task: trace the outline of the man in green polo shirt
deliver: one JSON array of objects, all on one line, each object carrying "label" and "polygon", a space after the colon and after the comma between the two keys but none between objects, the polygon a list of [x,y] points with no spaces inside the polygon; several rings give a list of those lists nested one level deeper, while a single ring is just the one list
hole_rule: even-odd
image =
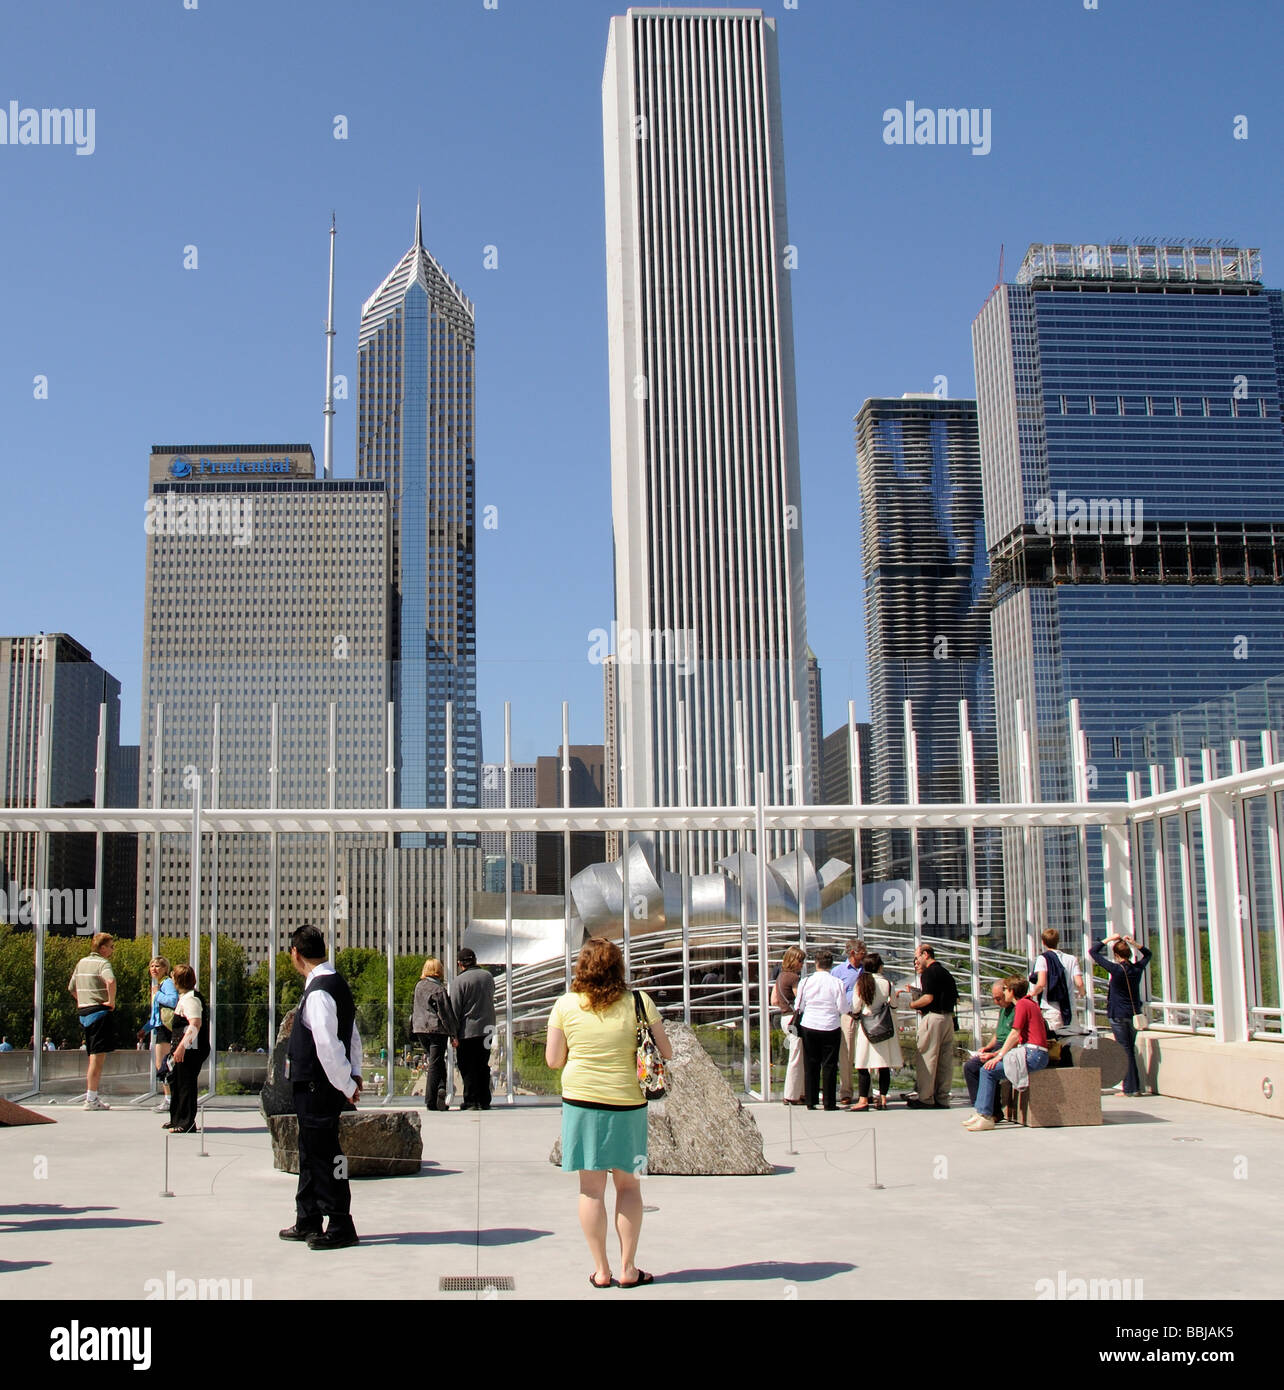
[{"label": "man in green polo shirt", "polygon": [[[994,1036],[981,1050],[968,1058],[964,1063],[963,1072],[971,1103],[975,1106],[980,1073],[985,1064],[998,1053],[1011,1030],[1015,1011],[1015,1003],[1005,1006],[1003,983],[995,980],[991,986],[993,999],[1000,1011]],[[999,1093],[996,1089],[995,1102],[996,1107],[994,1118],[998,1121],[1002,1116]]]},{"label": "man in green polo shirt", "polygon": [[108,933],[100,932],[93,935],[90,953],[79,961],[67,987],[75,998],[81,1023],[84,1028],[88,1055],[87,1088],[84,1109],[89,1110],[106,1110],[111,1108],[99,1099],[98,1089],[106,1054],[112,1050],[113,1020],[117,983],[110,963],[114,948],[114,938]]}]

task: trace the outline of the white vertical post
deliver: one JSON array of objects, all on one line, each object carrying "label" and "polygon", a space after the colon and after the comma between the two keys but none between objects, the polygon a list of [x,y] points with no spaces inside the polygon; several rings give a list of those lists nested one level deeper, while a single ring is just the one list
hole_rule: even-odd
[{"label": "white vertical post", "polygon": [[[750,1019],[748,997],[747,966],[748,962],[747,885],[743,882],[745,874],[746,836],[742,829],[738,834],[738,847],[741,885],[740,900],[740,933],[743,1090],[748,1094],[751,1090]],[[737,806],[742,809],[748,802],[748,787],[743,700],[736,700],[736,759]],[[758,859],[762,859],[762,846],[758,846]]]},{"label": "white vertical post", "polygon": [[189,960],[195,969],[199,962],[199,950],[202,828],[201,822],[202,800],[202,778],[199,769],[192,772],[192,817],[190,859],[189,905]]},{"label": "white vertical post", "polygon": [[[803,775],[801,727],[800,723],[799,702],[792,700],[793,794],[790,800],[794,806],[799,807],[805,805]],[[807,922],[806,909],[806,888],[803,869],[803,846],[805,832],[800,827],[795,836],[795,875],[798,916],[797,921],[800,939],[805,936]],[[764,841],[758,841],[760,854],[764,853]],[[765,957],[760,968],[765,972],[766,962]]]},{"label": "white vertical post", "polygon": [[[1234,949],[1244,990],[1244,1034],[1246,1038],[1252,1030],[1251,1008],[1257,996],[1259,975],[1250,866],[1252,853],[1251,836],[1251,820],[1246,798],[1237,795],[1232,801],[1237,849],[1237,890],[1234,932]],[[1245,740],[1237,738],[1230,740],[1231,771],[1236,774],[1248,771],[1247,748]]]},{"label": "white vertical post", "polygon": [[[1186,1003],[1192,1006],[1202,1002],[1202,976],[1197,947],[1197,909],[1189,813],[1183,809],[1177,815],[1179,831],[1179,866],[1182,885],[1186,978]],[[1180,755],[1174,762],[1174,789],[1183,789],[1191,786],[1191,772],[1189,759]],[[1196,1026],[1196,1013],[1193,1006],[1188,1014],[1188,1025],[1193,1033]]]},{"label": "white vertical post", "polygon": [[[862,789],[863,773],[854,701],[849,701],[848,713],[850,796],[853,807],[864,806]],[[863,894],[863,831],[857,825],[853,830],[853,882],[855,893],[858,929],[862,935],[868,925],[868,916],[865,909]]]},{"label": "white vertical post", "polygon": [[[394,964],[396,949],[397,904],[396,897],[398,883],[394,833],[390,830],[388,834],[385,888],[386,1021],[384,1046],[386,1051],[384,1105],[391,1103],[395,1086],[394,989]],[[388,712],[385,778],[388,809],[394,808],[395,760],[395,746],[393,709],[390,704]],[[449,732],[452,708],[447,704],[447,750],[450,745]]]},{"label": "white vertical post", "polygon": [[[505,1066],[507,1101],[509,1105],[515,1104],[513,1048],[514,1043],[513,994],[513,917],[511,868],[512,858],[512,840],[511,827],[506,820],[504,866],[505,870]],[[511,744],[511,701],[504,702],[504,801],[506,812],[511,814],[511,783],[512,767]],[[569,857],[564,870],[565,887],[569,894]]]},{"label": "white vertical post", "polygon": [[[207,986],[210,1017],[207,1026],[210,1051],[208,1089],[211,1096],[217,1094],[218,1044],[217,1028],[218,968],[218,881],[219,877],[218,832],[215,828],[211,833],[211,876],[209,973]],[[220,807],[221,727],[221,704],[216,701],[213,706],[212,751],[210,774],[210,808],[216,810]]]},{"label": "white vertical post", "polygon": [[[1161,988],[1164,1000],[1172,1000],[1175,983],[1175,940],[1167,875],[1166,822],[1164,817],[1156,815],[1151,822],[1153,832],[1152,865],[1155,884],[1155,897],[1154,904],[1159,950]],[[1164,791],[1164,768],[1157,763],[1149,766],[1150,794],[1156,796]],[[1164,1023],[1168,1023],[1168,1007],[1164,1006],[1161,1016]]]},{"label": "white vertical post", "polygon": [[[45,963],[47,926],[44,909],[46,900],[48,833],[40,830],[36,835],[35,900],[32,924],[35,947],[33,1015],[33,1089],[38,1094],[42,1086],[43,1067]],[[38,808],[48,807],[50,776],[52,702],[42,701],[39,714],[40,723],[37,750],[36,804]]]},{"label": "white vertical post", "polygon": [[[1074,800],[1085,803],[1090,800],[1090,778],[1088,770],[1087,740],[1081,725],[1080,701],[1076,698],[1069,701],[1069,718],[1071,739]],[[1087,826],[1081,825],[1077,830],[1081,900],[1082,955],[1085,969],[1091,969],[1087,955],[1091,938],[1091,907],[1088,865]]]},{"label": "white vertical post", "polygon": [[[160,895],[161,873],[160,869],[161,839],[159,831],[154,831],[152,836],[151,891],[151,912],[152,956],[160,955]],[[161,804],[162,786],[163,721],[164,706],[162,701],[155,705],[155,727],[152,749],[152,811],[159,811]],[[273,1040],[269,1038],[269,1050]]]},{"label": "white vertical post", "polygon": [[[1022,878],[1025,900],[1026,952],[1032,962],[1037,954],[1036,947],[1034,877],[1035,870],[1033,832],[1027,824],[1022,826]],[[1026,720],[1023,700],[1018,699],[1013,703],[1018,746],[1020,799],[1027,806],[1034,802],[1034,776],[1032,742]]]},{"label": "white vertical post", "polygon": [[[269,967],[268,1028],[267,1048],[270,1055],[275,1044],[277,1032],[276,1016],[277,1006],[277,956],[279,948],[278,908],[279,890],[279,833],[275,826],[269,833],[268,963]],[[270,710],[269,777],[269,804],[272,811],[279,808],[279,702],[273,701]]]},{"label": "white vertical post", "polygon": [[1133,935],[1133,904],[1130,853],[1130,839],[1125,826],[1112,823],[1102,827],[1103,875],[1107,918],[1111,932],[1126,937]]},{"label": "white vertical post", "polygon": [[[332,960],[337,951],[338,918],[337,891],[337,844],[333,818],[330,818],[327,834],[327,952]],[[327,809],[332,812],[336,809],[337,748],[336,703],[332,700],[328,706],[327,769]]]},{"label": "white vertical post", "polygon": [[[906,804],[913,807],[919,804],[917,740],[913,724],[912,702],[906,698],[903,702],[903,729],[906,778]],[[920,886],[920,867],[918,831],[916,826],[910,829],[911,889],[911,901],[909,919],[913,934],[917,934],[919,923],[918,907]]]},{"label": "white vertical post", "polygon": [[[564,946],[564,992],[570,992],[573,969],[571,935],[572,898],[570,885],[571,845],[571,832],[568,826],[563,832]],[[562,732],[561,801],[564,808],[569,808],[571,793],[571,766],[569,750],[569,701],[562,701]]]},{"label": "white vertical post", "polygon": [[[1218,1042],[1246,1042],[1248,1030],[1241,916],[1240,859],[1233,799],[1224,792],[1205,791],[1199,796],[1210,966],[1213,995],[1215,1036]],[[1204,783],[1212,782],[1217,776],[1215,751],[1205,748],[1202,754]]]},{"label": "white vertical post", "polygon": [[[771,1054],[769,1000],[769,933],[767,903],[767,864],[764,850],[766,782],[764,773],[760,770],[756,776],[755,821],[755,838],[758,849],[756,860],[758,911],[758,946],[759,964],[758,981],[760,1041],[759,1048],[760,1085],[758,1093],[763,1101],[771,1101]],[[802,913],[801,872],[800,875],[799,907]]]},{"label": "white vertical post", "polygon": [[[680,867],[682,890],[682,951],[683,1021],[690,1027],[691,1021],[690,909],[691,905],[690,880],[691,857],[690,852],[691,830],[685,829],[680,836],[681,856]],[[678,704],[679,736],[679,791],[682,807],[687,810],[691,803],[691,771],[688,744],[688,731],[685,699]]]},{"label": "white vertical post", "polygon": [[[979,942],[982,925],[978,908],[975,839],[974,827],[969,826],[964,832],[969,913],[969,949],[974,1047],[979,1049],[982,1039],[981,1010],[982,1005]],[[960,699],[958,703],[959,733],[959,758],[963,800],[970,807],[976,804],[974,745],[969,723],[967,699]],[[988,917],[988,900],[985,913]]]},{"label": "white vertical post", "polygon": [[[99,707],[99,720],[96,749],[95,786],[95,808],[100,810],[106,805],[107,743],[107,706],[103,702]],[[93,934],[102,930],[102,914],[104,855],[104,834],[100,827],[95,833],[95,856],[94,895],[91,925]]]},{"label": "white vertical post", "polygon": [[[1281,850],[1284,845],[1284,825],[1280,807],[1280,793],[1268,792],[1266,822],[1274,940],[1273,956],[1276,968],[1275,995],[1277,1000],[1284,1001],[1284,866],[1281,862]],[[1278,734],[1267,729],[1261,733],[1263,765],[1268,768],[1279,764],[1281,760]]]}]

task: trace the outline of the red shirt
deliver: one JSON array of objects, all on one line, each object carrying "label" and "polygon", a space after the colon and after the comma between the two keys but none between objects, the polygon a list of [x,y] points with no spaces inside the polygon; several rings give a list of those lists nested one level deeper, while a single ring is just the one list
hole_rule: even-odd
[{"label": "red shirt", "polygon": [[1018,1035],[1020,1042],[1046,1048],[1048,1044],[1047,1028],[1039,1008],[1035,1001],[1027,996],[1016,1001],[1012,1028]]}]

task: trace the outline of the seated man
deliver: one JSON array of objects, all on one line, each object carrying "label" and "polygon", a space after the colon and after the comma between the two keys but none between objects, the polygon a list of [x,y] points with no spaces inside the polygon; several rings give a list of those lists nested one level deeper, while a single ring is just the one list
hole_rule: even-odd
[{"label": "seated man", "polygon": [[1006,1074],[1016,1092],[1028,1087],[1028,1074],[1048,1066],[1047,1029],[1038,1006],[1028,997],[1029,981],[1014,975],[1003,980],[1004,1002],[1014,1004],[1012,1028],[1000,1049],[983,1067],[980,1073],[975,1116],[964,1122],[964,1127],[974,1132],[996,1128],[993,1112],[1000,1079]]},{"label": "seated man", "polygon": [[[1000,1010],[994,1035],[980,1050],[965,1061],[963,1071],[970,1101],[975,1107],[980,1074],[987,1062],[997,1055],[1011,1030],[1015,1006],[1005,1003],[1004,982],[995,980],[991,986],[993,1001]],[[998,1095],[996,1091],[993,1115],[996,1120],[1001,1119]]]}]

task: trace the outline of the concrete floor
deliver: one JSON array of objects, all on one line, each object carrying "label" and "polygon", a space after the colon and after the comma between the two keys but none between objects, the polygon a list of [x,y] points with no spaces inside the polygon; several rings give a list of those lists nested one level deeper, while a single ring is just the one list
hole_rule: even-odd
[{"label": "concrete floor", "polygon": [[[1179,1100],[1109,1096],[1101,1128],[964,1133],[965,1103],[943,1114],[894,1109],[860,1116],[753,1106],[776,1174],[757,1178],[647,1178],[640,1264],[658,1277],[648,1299],[900,1299],[993,1295],[998,1268],[1006,1296],[1033,1298],[1073,1279],[1117,1279],[1146,1300],[1284,1298],[1284,1267],[1278,1247],[1284,1175],[1284,1134],[1275,1120]],[[342,1266],[345,1297],[436,1297],[444,1276],[511,1276],[515,1292],[444,1294],[444,1298],[603,1298],[586,1287],[591,1264],[576,1219],[576,1182],[546,1162],[561,1121],[555,1106],[424,1115],[425,1160],[419,1177],[354,1181],[353,1209],[362,1245],[326,1255],[277,1240],[276,1231],[293,1220],[294,1177],[273,1171],[266,1130],[256,1109],[208,1110],[204,1158],[196,1135],[170,1138],[169,1198],[161,1197],[165,1150],[162,1116],[115,1102],[110,1114],[37,1105],[58,1124],[0,1130],[0,1300],[171,1297],[182,1279],[228,1280],[255,1300],[296,1298],[321,1263]],[[872,1189],[875,1135],[881,1190]]]}]

